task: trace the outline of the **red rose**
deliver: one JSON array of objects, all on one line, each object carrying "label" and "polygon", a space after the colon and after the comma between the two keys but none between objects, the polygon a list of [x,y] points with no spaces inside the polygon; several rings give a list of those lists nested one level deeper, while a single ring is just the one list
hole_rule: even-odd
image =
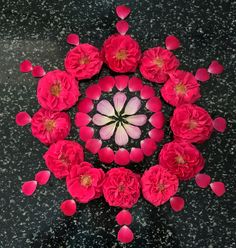
[{"label": "red rose", "polygon": [[79,95],[80,95],[78,87],[78,82],[74,78],[64,71],[56,70],[47,73],[44,77],[39,80],[37,90],[37,96],[39,104],[44,108],[49,110],[56,111],[60,111],[65,110],[71,108],[75,104],[78,99]]},{"label": "red rose", "polygon": [[160,47],[156,47],[149,49],[144,52],[140,62],[140,71],[144,78],[148,79],[150,81],[158,83],[162,83],[166,81],[169,77],[169,73],[171,73],[177,69],[179,65],[180,64],[178,59],[173,55],[173,53],[167,50]]},{"label": "red rose", "polygon": [[105,174],[102,169],[93,168],[92,165],[88,166],[81,165],[75,165],[71,170],[69,175],[67,176],[66,181],[68,191],[71,195],[74,198],[79,202],[84,203],[88,203],[89,201],[99,197],[102,195],[102,186],[105,176]]},{"label": "red rose", "polygon": [[65,67],[67,71],[68,72],[79,80],[88,79],[89,79],[95,75],[100,72],[103,63],[102,60],[101,55],[98,49],[95,47],[89,44],[80,44],[68,52],[65,59]]},{"label": "red rose", "polygon": [[141,179],[142,191],[144,198],[155,206],[158,206],[163,204],[166,202],[177,192],[178,188],[178,178],[174,175],[170,174],[166,169],[158,165],[156,165],[149,168],[149,169],[145,171]]},{"label": "red rose", "polygon": [[200,88],[198,83],[193,74],[189,72],[178,70],[171,74],[169,79],[168,80],[161,89],[161,92],[162,96],[166,102],[174,106],[178,106],[182,104],[189,103],[193,103],[198,99],[201,97],[200,92]]},{"label": "red rose", "polygon": [[175,139],[179,141],[181,140],[184,141],[191,143],[201,143],[210,138],[213,128],[212,120],[210,116],[207,111],[200,107],[196,105],[189,104],[185,104],[178,107],[174,110],[174,113],[170,123],[171,128],[174,134]]},{"label": "red rose", "polygon": [[205,162],[201,154],[196,148],[196,147],[188,143],[183,142],[179,143],[174,141],[164,145],[159,155],[159,161],[160,165],[168,170],[171,174],[175,174],[180,180],[186,180],[190,179],[195,176],[198,172],[202,170]]},{"label": "red rose", "polygon": [[138,43],[128,35],[113,34],[103,43],[102,53],[104,61],[108,66],[110,69],[116,72],[123,73],[130,72],[134,72],[136,69],[141,56],[141,51]]},{"label": "red rose", "polygon": [[69,173],[72,167],[76,165],[81,163],[84,159],[84,154],[83,149],[80,144],[76,142],[67,140],[61,140],[56,143],[52,144],[44,155],[43,157],[47,166],[52,173],[53,173],[56,178],[60,179],[67,176]]},{"label": "red rose", "polygon": [[32,118],[31,125],[31,127],[32,135],[37,138],[43,143],[47,145],[49,145],[58,141],[66,138],[68,135],[71,127],[70,118],[68,114],[64,112],[55,112],[41,108],[36,112]]},{"label": "red rose", "polygon": [[117,206],[123,208],[130,208],[138,201],[140,194],[140,185],[138,176],[131,171],[131,170],[123,168],[113,168],[106,173],[106,177],[103,186],[103,193],[106,200],[110,206]]}]

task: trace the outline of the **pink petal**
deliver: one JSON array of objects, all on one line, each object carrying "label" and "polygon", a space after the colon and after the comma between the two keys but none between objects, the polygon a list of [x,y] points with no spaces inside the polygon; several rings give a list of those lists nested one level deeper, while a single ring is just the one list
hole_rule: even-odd
[{"label": "pink petal", "polygon": [[35,179],[38,183],[39,185],[43,185],[47,184],[47,183],[49,179],[51,174],[50,171],[46,170],[42,170],[44,171],[39,171],[37,174],[36,172]]},{"label": "pink petal", "polygon": [[129,156],[129,152],[125,149],[123,148],[121,148],[117,151],[116,151],[114,159],[114,162],[119,165],[124,166],[129,164],[130,160]]},{"label": "pink petal", "polygon": [[156,143],[151,139],[149,138],[147,138],[145,139],[140,142],[141,148],[145,156],[149,156],[154,155],[152,154],[156,151],[157,147]]},{"label": "pink petal", "polygon": [[99,132],[101,139],[105,140],[109,140],[112,136],[114,133],[116,127],[116,123],[111,123],[111,124],[103,126],[100,130]]},{"label": "pink petal", "polygon": [[199,68],[196,72],[195,76],[196,80],[203,82],[204,82],[210,79],[210,76],[206,68]]},{"label": "pink petal", "polygon": [[125,108],[124,115],[132,115],[136,113],[141,107],[141,102],[139,98],[135,96],[136,97],[132,97],[128,102]]},{"label": "pink petal", "polygon": [[100,149],[102,145],[102,141],[98,139],[90,139],[86,141],[85,148],[91,152],[92,154],[96,154]]},{"label": "pink petal", "polygon": [[211,181],[211,177],[209,175],[205,174],[197,174],[195,177],[195,181],[197,185],[201,188],[205,188],[209,186],[207,185],[209,185]]},{"label": "pink petal", "polygon": [[144,157],[142,150],[139,148],[132,148],[130,152],[130,160],[133,162],[138,163],[142,161]]},{"label": "pink petal", "polygon": [[100,79],[99,79],[98,83],[101,88],[102,91],[107,92],[111,92],[115,84],[115,81],[113,77],[111,76],[106,76],[104,77]]},{"label": "pink petal", "polygon": [[162,105],[161,101],[159,97],[152,97],[147,101],[146,106],[146,108],[151,111],[154,112],[160,111],[162,109]]},{"label": "pink petal", "polygon": [[133,77],[129,80],[128,87],[130,91],[131,92],[140,91],[143,87],[142,81],[141,79],[134,76],[135,77]]},{"label": "pink petal", "polygon": [[115,109],[118,113],[122,110],[127,98],[125,94],[120,92],[118,92],[114,95],[113,100]]},{"label": "pink petal", "polygon": [[109,164],[113,162],[114,158],[114,152],[111,148],[107,147],[103,147],[105,148],[101,148],[98,153],[99,159],[101,162]]},{"label": "pink petal", "polygon": [[91,117],[85,113],[81,112],[77,112],[75,118],[75,124],[78,128],[79,127],[85,126],[90,123],[91,119]]},{"label": "pink petal", "polygon": [[116,23],[116,28],[119,34],[124,35],[126,34],[129,28],[129,24],[124,20],[121,20]]},{"label": "pink petal", "polygon": [[79,36],[76,34],[72,34],[74,33],[70,34],[67,36],[67,40],[66,40],[68,44],[75,45],[75,46],[79,45],[79,40],[80,42]]},{"label": "pink petal", "polygon": [[120,5],[116,7],[116,12],[117,16],[123,20],[124,19],[129,15],[131,10],[130,9],[130,8],[125,5]]},{"label": "pink petal", "polygon": [[154,140],[156,142],[161,142],[163,140],[164,136],[164,131],[162,129],[158,129],[154,128],[153,129],[148,132],[150,133],[148,133],[150,138]]},{"label": "pink petal", "polygon": [[94,108],[94,105],[92,100],[88,98],[83,98],[85,99],[80,100],[78,104],[78,110],[79,112],[88,113]]},{"label": "pink petal", "polygon": [[106,116],[99,114],[95,114],[93,117],[93,123],[98,126],[102,126],[112,121],[112,119]]},{"label": "pink petal", "polygon": [[82,141],[86,142],[88,140],[93,138],[94,133],[94,129],[90,127],[86,126],[84,126],[80,128],[79,131],[79,136]]},{"label": "pink petal", "polygon": [[134,237],[134,235],[130,228],[127,226],[125,225],[121,227],[118,233],[118,234],[117,238],[119,242],[125,243],[129,243],[133,241]]},{"label": "pink petal", "polygon": [[106,100],[104,100],[100,101],[97,105],[97,111],[107,116],[114,116],[115,114],[114,108],[113,107],[110,102]]},{"label": "pink petal", "polygon": [[90,85],[86,90],[85,93],[87,97],[93,100],[99,100],[99,99],[101,95],[101,87],[97,84],[92,84],[94,85]]},{"label": "pink petal", "polygon": [[129,136],[133,139],[139,139],[141,135],[141,131],[140,128],[137,127],[129,124],[123,124],[124,127],[128,135]]},{"label": "pink petal", "polygon": [[149,121],[152,125],[154,127],[158,129],[161,129],[163,127],[165,119],[164,120],[164,116],[162,112],[157,112],[151,116],[149,120]]},{"label": "pink petal", "polygon": [[131,213],[127,210],[123,209],[125,210],[121,210],[116,216],[116,220],[118,224],[122,226],[125,225],[130,225],[132,222],[132,217]]},{"label": "pink petal", "polygon": [[227,124],[225,119],[221,117],[218,117],[213,120],[213,125],[214,129],[218,131],[219,132],[224,132],[226,128]]},{"label": "pink petal", "polygon": [[213,60],[208,68],[208,72],[212,74],[221,74],[223,72],[224,68],[217,60]]},{"label": "pink petal", "polygon": [[20,72],[24,73],[28,73],[28,72],[32,71],[33,67],[31,61],[29,60],[24,60],[24,61],[20,63]]},{"label": "pink petal", "polygon": [[35,191],[37,186],[37,181],[33,180],[34,181],[30,181],[24,182],[21,189],[23,194],[27,196],[31,196]]},{"label": "pink petal", "polygon": [[225,192],[226,191],[224,183],[220,182],[214,182],[210,184],[210,186],[212,190],[218,197],[222,196]]},{"label": "pink petal", "polygon": [[20,126],[24,126],[30,123],[31,123],[31,119],[30,115],[26,112],[20,112],[16,114],[15,120],[16,124]]},{"label": "pink petal", "polygon": [[44,69],[42,69],[44,68],[38,65],[37,65],[33,67],[32,74],[33,77],[43,77],[46,73]]},{"label": "pink petal", "polygon": [[119,146],[123,146],[127,144],[129,140],[128,136],[125,130],[121,124],[120,123],[116,131],[115,136],[115,143]]},{"label": "pink petal", "polygon": [[116,88],[120,91],[124,90],[127,86],[128,85],[129,77],[130,76],[124,75],[118,75],[120,76],[115,76],[115,82]]},{"label": "pink petal", "polygon": [[140,92],[141,99],[148,99],[154,96],[155,94],[155,89],[154,91],[153,87],[147,85],[143,86],[143,87]]},{"label": "pink petal", "polygon": [[183,198],[182,197],[174,196],[175,197],[171,197],[170,202],[170,204],[172,208],[175,212],[179,212],[180,211],[184,208],[185,202]]},{"label": "pink petal", "polygon": [[180,42],[178,38],[177,39],[174,35],[170,35],[166,37],[165,44],[167,49],[170,50],[174,50],[179,48],[180,46]]},{"label": "pink petal", "polygon": [[147,122],[147,118],[146,115],[134,115],[127,117],[126,120],[128,122],[131,124],[138,126],[142,126]]},{"label": "pink petal", "polygon": [[62,202],[60,208],[64,215],[69,216],[73,216],[76,212],[76,202],[72,199],[70,200],[66,200]]}]

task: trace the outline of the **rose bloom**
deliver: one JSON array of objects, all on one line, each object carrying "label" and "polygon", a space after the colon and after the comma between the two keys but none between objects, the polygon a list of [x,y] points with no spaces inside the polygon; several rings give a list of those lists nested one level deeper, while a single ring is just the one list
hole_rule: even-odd
[{"label": "rose bloom", "polygon": [[70,131],[71,125],[70,118],[68,114],[64,112],[55,112],[41,108],[36,112],[32,118],[31,125],[31,127],[32,135],[37,138],[43,143],[46,145],[49,145],[58,141],[61,140],[65,139],[68,135]]},{"label": "rose bloom", "polygon": [[171,174],[175,174],[180,180],[186,180],[190,179],[203,169],[205,161],[204,160],[201,154],[197,149],[196,147],[188,143],[184,142],[180,142],[180,143],[174,141],[164,145],[159,155],[159,161],[160,165],[168,170]]},{"label": "rose bloom", "polygon": [[165,101],[173,106],[178,106],[182,104],[189,103],[193,103],[201,97],[200,92],[200,88],[198,83],[193,74],[189,72],[178,70],[171,74],[170,77],[161,89],[161,94]]},{"label": "rose bloom", "polygon": [[88,79],[92,78],[92,77],[100,72],[103,62],[99,50],[95,47],[89,44],[80,44],[68,52],[65,59],[65,67],[67,71],[68,72],[79,80]]},{"label": "rose bloom", "polygon": [[76,142],[67,140],[62,140],[51,145],[48,150],[44,155],[43,157],[48,168],[54,175],[56,178],[60,179],[69,175],[69,173],[72,167],[76,165],[81,163],[84,159],[84,154],[82,146]]},{"label": "rose bloom", "polygon": [[180,64],[178,59],[173,55],[173,53],[167,50],[160,47],[155,47],[150,49],[149,49],[144,52],[140,62],[140,71],[144,78],[148,79],[150,81],[158,83],[162,83],[166,81],[169,77],[169,74],[173,72],[178,68]]},{"label": "rose bloom", "polygon": [[67,72],[58,70],[54,70],[47,73],[44,77],[39,80],[37,90],[37,96],[39,104],[44,108],[50,110],[55,111],[59,111],[66,110],[72,107],[77,101],[80,94],[78,87],[78,82],[71,76]]},{"label": "rose bloom", "polygon": [[84,203],[88,203],[89,201],[99,197],[102,195],[102,187],[105,176],[105,174],[102,169],[93,168],[91,164],[87,163],[87,165],[81,165],[83,166],[78,165],[74,166],[70,171],[70,174],[67,176],[66,181],[68,191],[71,195],[74,198],[79,202]]},{"label": "rose bloom", "polygon": [[196,105],[192,104],[185,104],[176,108],[170,122],[170,126],[174,134],[175,139],[179,141],[181,140],[184,141],[191,143],[201,143],[209,139],[213,130],[213,126],[211,117],[210,116],[207,111],[200,107]]},{"label": "rose bloom", "polygon": [[163,204],[166,202],[177,192],[178,188],[178,178],[174,175],[169,172],[164,168],[158,165],[156,165],[149,168],[149,169],[145,171],[141,179],[142,191],[144,198],[155,206],[158,206]]},{"label": "rose bloom", "polygon": [[141,56],[141,51],[138,43],[132,38],[128,35],[125,35],[115,34],[113,35],[112,35],[104,42],[102,50],[102,54],[104,61],[108,66],[110,69],[116,72],[123,73],[130,72],[134,72],[136,69]]},{"label": "rose bloom", "polygon": [[131,170],[123,168],[113,168],[106,173],[106,177],[103,186],[103,193],[106,200],[110,206],[115,206],[123,208],[130,208],[138,201],[140,194],[140,185],[138,176],[131,171]]}]

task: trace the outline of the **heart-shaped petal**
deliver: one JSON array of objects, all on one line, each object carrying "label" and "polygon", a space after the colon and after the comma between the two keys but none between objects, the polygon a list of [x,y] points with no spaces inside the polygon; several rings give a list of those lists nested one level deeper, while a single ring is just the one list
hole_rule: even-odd
[{"label": "heart-shaped petal", "polygon": [[205,174],[197,174],[195,177],[195,181],[197,185],[201,188],[205,188],[209,186],[207,185],[209,185],[211,181],[211,177],[209,175]]},{"label": "heart-shaped petal", "polygon": [[121,20],[116,23],[116,28],[119,34],[124,35],[126,34],[129,28],[129,24],[124,20]]},{"label": "heart-shaped petal", "polygon": [[203,82],[204,82],[210,79],[210,76],[206,68],[199,68],[196,72],[195,76],[196,80]]},{"label": "heart-shaped petal", "polygon": [[137,126],[143,126],[147,121],[147,116],[145,115],[133,115],[128,117],[127,116],[126,121],[129,122],[129,123],[134,125]]},{"label": "heart-shaped petal", "polygon": [[223,182],[214,182],[210,184],[210,186],[213,192],[219,197],[221,197],[225,192],[226,191],[225,186]]},{"label": "heart-shaped petal", "polygon": [[100,149],[102,145],[102,141],[98,139],[91,139],[87,140],[87,141],[85,145],[85,148],[91,152],[92,154],[96,154]]},{"label": "heart-shaped petal", "polygon": [[81,112],[77,112],[75,118],[75,124],[78,128],[79,127],[85,126],[89,124],[91,120],[91,117],[85,113]]},{"label": "heart-shaped petal", "polygon": [[227,124],[226,120],[222,117],[218,117],[213,120],[213,125],[214,129],[218,131],[219,132],[224,132],[226,128]]},{"label": "heart-shaped petal", "polygon": [[24,61],[20,63],[20,72],[24,73],[28,73],[28,72],[32,71],[33,67],[31,61],[29,60],[24,60]]},{"label": "heart-shaped petal", "polygon": [[75,45],[75,46],[79,45],[80,40],[78,35],[76,34],[71,33],[71,34],[68,35],[66,40],[68,44]]},{"label": "heart-shaped petal", "polygon": [[212,74],[220,74],[224,71],[224,67],[216,60],[213,60],[208,68],[208,72]]},{"label": "heart-shaped petal", "polygon": [[127,98],[125,94],[120,92],[118,92],[114,95],[113,100],[114,106],[116,111],[119,113],[123,108]]},{"label": "heart-shaped petal", "polygon": [[128,85],[129,91],[131,92],[140,91],[143,87],[142,81],[141,79],[134,76],[135,77],[130,78]]},{"label": "heart-shaped petal", "polygon": [[147,138],[145,139],[140,142],[141,148],[145,156],[149,156],[154,155],[152,154],[156,151],[157,147],[156,143],[151,139],[149,138]]},{"label": "heart-shaped petal", "polygon": [[34,65],[32,72],[32,76],[37,78],[42,77],[46,74],[45,70],[43,69],[44,68],[38,65],[36,65],[35,67]]},{"label": "heart-shaped petal", "polygon": [[99,132],[101,139],[105,140],[109,140],[111,138],[114,133],[116,127],[116,123],[114,121],[113,123],[106,125],[101,128]]},{"label": "heart-shaped petal", "polygon": [[27,196],[31,196],[35,191],[37,186],[37,181],[33,180],[31,181],[24,182],[21,189],[23,194]]},{"label": "heart-shaped petal", "polygon": [[90,85],[86,90],[85,93],[87,97],[93,100],[99,100],[99,99],[101,95],[101,89],[99,85],[97,84],[92,84],[94,85]]},{"label": "heart-shaped petal", "polygon": [[102,126],[106,124],[107,124],[112,121],[112,119],[106,116],[99,114],[95,114],[93,117],[93,123],[98,126]]},{"label": "heart-shaped petal", "polygon": [[115,79],[111,76],[106,76],[104,77],[99,79],[98,83],[101,88],[102,91],[105,92],[111,92],[115,84]]},{"label": "heart-shaped petal", "polygon": [[130,225],[132,222],[132,217],[131,213],[127,210],[124,209],[120,211],[116,216],[116,220],[118,224],[122,226],[125,225]]},{"label": "heart-shaped petal", "polygon": [[124,75],[117,75],[119,76],[115,76],[115,82],[116,88],[120,91],[124,90],[127,86],[128,85],[129,77],[130,76]]},{"label": "heart-shaped petal", "polygon": [[141,107],[141,102],[139,98],[135,96],[136,97],[132,97],[128,102],[125,108],[124,115],[132,115],[136,113]]},{"label": "heart-shaped petal", "polygon": [[141,136],[141,132],[140,128],[139,128],[136,126],[128,124],[123,124],[124,127],[128,135],[129,136],[133,139],[139,139]]},{"label": "heart-shaped petal", "polygon": [[120,5],[116,7],[116,12],[117,16],[123,20],[124,19],[129,15],[131,11],[130,8],[125,5]]},{"label": "heart-shaped petal", "polygon": [[158,128],[156,129],[161,129],[163,127],[165,119],[164,120],[164,116],[162,112],[157,112],[151,116],[149,120],[149,121],[153,127]]},{"label": "heart-shaped petal", "polygon": [[170,35],[166,37],[165,44],[167,49],[170,50],[175,50],[179,48],[180,46],[180,42],[178,38],[173,35]]},{"label": "heart-shaped petal", "polygon": [[68,200],[66,200],[61,203],[60,208],[63,214],[67,216],[73,216],[76,212],[76,202],[72,199]]},{"label": "heart-shaped petal", "polygon": [[146,106],[146,108],[151,111],[153,112],[157,112],[161,110],[162,108],[162,104],[160,98],[156,97],[152,97],[147,101]]},{"label": "heart-shaped petal", "polygon": [[179,212],[180,211],[184,208],[185,202],[183,198],[178,196],[175,196],[170,198],[170,203],[171,207],[175,212]]},{"label": "heart-shaped petal", "polygon": [[138,163],[142,161],[144,157],[142,150],[139,148],[132,148],[130,152],[130,160],[133,162]]},{"label": "heart-shaped petal", "polygon": [[115,143],[119,146],[123,146],[127,144],[129,140],[128,136],[124,128],[120,123],[116,131],[115,136]]},{"label": "heart-shaped petal", "polygon": [[162,129],[158,129],[154,128],[153,129],[148,132],[150,133],[148,133],[150,138],[154,140],[156,142],[161,142],[163,140],[164,136],[164,131]]},{"label": "heart-shaped petal", "polygon": [[155,94],[155,89],[154,91],[153,87],[147,85],[143,86],[143,87],[140,92],[141,99],[148,99],[154,96]]},{"label": "heart-shaped petal", "polygon": [[93,138],[94,133],[94,129],[90,127],[86,126],[84,126],[80,128],[79,131],[79,136],[82,141],[86,142],[88,140]]},{"label": "heart-shaped petal", "polygon": [[97,111],[102,114],[108,116],[114,116],[115,114],[115,112],[113,107],[110,102],[106,100],[104,100],[100,101],[97,105]]},{"label": "heart-shaped petal", "polygon": [[101,148],[98,153],[99,159],[101,162],[109,164],[113,162],[114,160],[114,152],[111,148],[107,147],[103,147],[105,148]]},{"label": "heart-shaped petal", "polygon": [[26,112],[20,112],[16,114],[15,120],[16,124],[20,126],[24,126],[30,123],[31,123],[31,119],[30,115]]},{"label": "heart-shaped petal", "polygon": [[119,242],[125,243],[129,243],[133,241],[134,237],[134,235],[130,228],[127,226],[125,225],[121,227],[118,233],[118,234],[117,238]]},{"label": "heart-shaped petal", "polygon": [[94,105],[92,100],[88,98],[83,98],[85,99],[80,100],[78,104],[78,110],[79,112],[88,113],[94,108]]},{"label": "heart-shaped petal", "polygon": [[125,149],[124,148],[120,148],[118,151],[117,150],[115,154],[114,161],[115,163],[121,166],[124,166],[129,164],[130,160],[129,152]]},{"label": "heart-shaped petal", "polygon": [[49,179],[51,174],[50,171],[46,170],[42,170],[44,171],[39,171],[37,174],[36,172],[35,179],[38,183],[39,185],[43,185],[47,184],[47,183]]}]

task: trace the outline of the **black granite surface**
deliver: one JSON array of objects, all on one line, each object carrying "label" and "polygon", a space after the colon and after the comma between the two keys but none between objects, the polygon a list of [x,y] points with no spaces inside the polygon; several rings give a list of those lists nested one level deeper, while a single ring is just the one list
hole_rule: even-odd
[{"label": "black granite surface", "polygon": [[[236,58],[235,19],[236,3],[232,0],[157,0],[116,1],[106,0],[100,1],[84,0],[80,1],[66,0],[24,1],[0,0],[0,21],[0,155],[0,247],[143,247],[207,247],[211,248],[226,247],[236,247],[236,199],[235,195],[236,175],[235,155],[236,151],[236,85],[235,78]],[[185,210],[175,214],[170,208],[169,203],[157,208],[151,205],[141,198],[131,210],[134,220],[131,227],[135,234],[135,239],[132,244],[122,245],[117,242],[116,235],[119,228],[115,221],[115,215],[119,210],[108,206],[102,198],[85,205],[79,205],[76,216],[69,218],[63,216],[59,209],[60,202],[69,197],[63,181],[56,180],[52,177],[48,185],[40,188],[33,197],[26,197],[21,194],[20,189],[22,182],[33,178],[36,172],[45,168],[42,155],[47,149],[31,136],[29,127],[19,127],[15,125],[14,119],[16,112],[27,110],[32,115],[39,107],[35,94],[37,80],[26,74],[19,74],[19,63],[26,58],[44,66],[47,71],[57,68],[63,68],[63,60],[69,48],[65,41],[66,34],[73,32],[78,33],[82,42],[88,42],[100,47],[107,36],[115,31],[114,27],[116,19],[114,12],[115,6],[127,1],[132,10],[129,20],[131,28],[130,32],[139,42],[143,50],[158,45],[163,45],[165,37],[169,34],[173,34],[180,38],[183,48],[175,52],[181,61],[181,68],[195,72],[198,67],[206,66],[214,59],[218,59],[225,67],[225,71],[222,75],[213,77],[201,86],[202,97],[197,104],[205,107],[213,117],[224,116],[228,122],[228,128],[224,134],[214,133],[209,141],[199,147],[207,161],[204,171],[217,180],[225,182],[228,192],[221,198],[215,197],[210,189],[204,190],[196,187],[194,180],[182,184],[179,192],[186,200]],[[142,164],[131,167],[138,172],[142,172],[147,168],[156,163],[157,154],[150,159],[146,159]],[[98,76],[92,80],[80,83],[83,91],[89,83],[96,81]],[[166,117],[170,116],[172,109],[165,104],[164,109]],[[74,127],[69,138],[79,139]],[[170,140],[171,134],[166,126],[166,136],[164,142]],[[101,74],[105,75],[110,72],[104,68]],[[70,113],[74,118],[75,108]],[[159,85],[154,87],[159,93]],[[88,160],[94,160],[89,155]]]}]

